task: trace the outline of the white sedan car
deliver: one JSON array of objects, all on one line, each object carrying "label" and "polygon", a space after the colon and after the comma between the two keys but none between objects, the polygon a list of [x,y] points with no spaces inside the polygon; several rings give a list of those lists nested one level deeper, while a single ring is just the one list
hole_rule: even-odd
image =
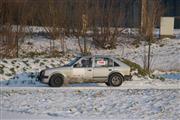
[{"label": "white sedan car", "polygon": [[66,83],[80,83],[85,82],[94,83],[92,82],[99,83],[104,83],[108,86],[120,86],[124,80],[130,80],[131,78],[130,71],[130,67],[124,63],[117,59],[113,57],[108,56],[104,56],[100,55],[102,56],[90,56],[78,57],[76,58],[68,64],[65,65],[61,67],[53,68],[42,70],[38,76],[38,80],[43,83],[48,84],[52,87],[59,87]]}]

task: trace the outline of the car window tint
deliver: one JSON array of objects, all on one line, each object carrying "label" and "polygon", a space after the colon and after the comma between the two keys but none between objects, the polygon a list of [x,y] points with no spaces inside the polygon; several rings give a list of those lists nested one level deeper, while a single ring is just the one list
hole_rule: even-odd
[{"label": "car window tint", "polygon": [[118,63],[114,62],[114,65],[115,67],[120,66]]},{"label": "car window tint", "polygon": [[76,57],[76,58],[69,62],[70,63],[63,65],[66,66],[71,66],[75,63],[80,59],[80,57]]},{"label": "car window tint", "polygon": [[96,57],[95,62],[95,67],[113,67],[113,60],[108,58],[100,57]]},{"label": "car window tint", "polygon": [[79,62],[74,65],[75,68],[79,68],[92,67],[92,58],[82,58]]}]

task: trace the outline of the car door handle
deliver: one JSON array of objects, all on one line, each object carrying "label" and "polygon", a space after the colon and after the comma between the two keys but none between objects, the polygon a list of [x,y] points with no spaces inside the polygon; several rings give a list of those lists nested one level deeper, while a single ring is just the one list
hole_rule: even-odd
[{"label": "car door handle", "polygon": [[112,69],[109,69],[109,71],[112,71]]},{"label": "car door handle", "polygon": [[88,69],[88,71],[93,71],[90,69]]}]

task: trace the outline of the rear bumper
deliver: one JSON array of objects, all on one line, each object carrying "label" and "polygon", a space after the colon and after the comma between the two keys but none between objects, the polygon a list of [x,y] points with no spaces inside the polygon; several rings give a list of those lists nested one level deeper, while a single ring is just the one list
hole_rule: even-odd
[{"label": "rear bumper", "polygon": [[124,78],[124,80],[129,81],[133,80],[132,79],[132,75],[125,75]]}]

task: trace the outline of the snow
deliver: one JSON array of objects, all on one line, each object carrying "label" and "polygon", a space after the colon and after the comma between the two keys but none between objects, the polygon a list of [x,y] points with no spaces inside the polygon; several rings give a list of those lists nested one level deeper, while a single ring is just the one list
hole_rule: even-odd
[{"label": "snow", "polygon": [[[180,59],[179,61],[180,55],[180,40],[174,39],[165,39],[161,41],[161,44],[157,44],[152,44],[152,48],[151,49],[152,51],[151,66],[150,66],[152,70],[160,70],[165,71],[176,70],[180,70]],[[143,67],[143,62],[144,50],[148,51],[147,50],[148,46],[141,46],[137,48],[128,47],[118,46],[118,48],[114,50],[107,50],[109,51],[101,50],[97,50],[99,51],[94,53],[97,54],[95,53],[104,54],[118,55],[125,58],[130,60],[139,64]],[[160,47],[160,46],[162,44],[165,46]]]},{"label": "snow", "polygon": [[[77,40],[74,36],[69,37],[65,37],[66,47],[69,55],[55,58],[46,58],[45,56],[30,58],[4,59],[0,60],[0,103],[1,119],[77,119],[180,119],[180,82],[179,78],[180,62],[180,30],[175,28],[174,33],[176,37],[172,39],[166,38],[159,40],[152,44],[152,53],[151,68],[154,72],[152,73],[157,76],[161,76],[165,78],[164,81],[157,77],[153,79],[146,76],[142,77],[135,75],[132,71],[133,77],[133,81],[126,81],[119,87],[108,87],[103,83],[92,83],[70,84],[65,85],[59,88],[51,88],[47,85],[36,81],[36,76],[39,71],[46,68],[51,68],[61,66],[69,62],[74,56],[74,55],[79,53],[79,49],[77,44]],[[144,46],[143,42],[139,47],[135,47],[130,44],[135,39],[131,38],[125,38],[122,36],[118,38],[118,44],[117,49],[109,50],[104,50],[96,48],[92,45],[92,54],[106,54],[125,58],[139,64],[143,67],[143,53],[148,46]],[[49,45],[50,39],[44,36],[34,35],[34,36],[25,36],[25,43],[22,44],[21,49],[21,54],[31,52],[40,52],[49,51]],[[44,30],[40,27],[33,27],[25,31],[29,32],[30,31],[35,33],[44,32]],[[126,29],[122,32],[125,34],[137,34],[135,29]],[[61,50],[59,40],[55,40],[56,45],[56,49]],[[92,39],[88,37],[88,46],[92,44]],[[154,33],[158,35],[158,28]]]},{"label": "snow", "polygon": [[[61,66],[68,63],[72,58],[64,57],[62,58],[27,58],[9,59],[5,59],[1,60],[0,64],[1,72],[0,76],[1,80],[9,79],[14,76],[15,77],[15,78],[21,75],[27,75],[33,73],[40,72],[40,70],[47,68],[51,68]],[[13,75],[17,75],[15,76]]]},{"label": "snow", "polygon": [[[1,77],[0,86],[3,87],[46,87],[49,85],[42,84],[38,81],[36,81],[36,78],[39,71],[46,68],[51,68],[61,66],[69,62],[70,60],[70,58],[62,57],[60,58],[34,58],[14,59],[5,59],[1,61],[0,68],[2,68],[1,70],[0,79]],[[134,88],[134,89],[138,88],[142,88],[146,89],[147,88],[157,88],[165,89],[169,88],[170,89],[175,88],[179,88],[180,84],[180,81],[178,80],[173,80],[167,79],[163,81],[159,79],[151,79],[148,77],[139,77],[135,75],[133,75],[133,74],[137,73],[134,71],[132,72],[133,77],[133,81],[125,81],[121,87],[122,88]],[[87,83],[83,83],[85,84],[78,84],[66,85],[64,86],[77,87],[106,87],[105,84]],[[157,73],[153,73],[157,76],[161,73],[158,72]]]},{"label": "snow", "polygon": [[[155,43],[152,44],[151,51],[152,56],[151,59],[151,66],[150,66],[152,70],[169,71],[176,71],[180,69],[180,59],[179,61],[180,55],[180,42],[179,38],[172,39],[168,38],[163,38],[165,39],[159,40]],[[93,46],[91,44],[91,40],[89,37],[89,41],[88,46],[92,46],[91,49],[92,54],[103,54],[114,55],[118,56],[123,57],[139,64],[143,67],[144,53],[145,50],[147,53],[148,45],[144,46],[142,45],[136,48],[131,45],[121,44],[121,36],[119,39],[119,43],[120,45],[117,46],[117,49],[110,50],[106,50],[98,49]],[[38,37],[32,37],[34,38],[28,37],[26,38],[26,42],[22,47],[23,51],[26,52],[34,51],[39,52],[49,51],[49,43],[50,39],[37,36]],[[71,53],[76,54],[80,53],[77,42],[77,39],[73,37],[68,37],[70,38],[65,38],[66,46],[67,51]],[[55,48],[61,51],[60,45],[60,41],[59,40],[55,40],[56,45]],[[127,40],[125,41],[130,42],[134,40],[135,39],[130,38],[126,38]],[[179,36],[179,32],[180,30],[176,30],[176,36]],[[28,42],[32,43],[32,45],[27,44]]]},{"label": "snow", "polygon": [[[13,89],[1,89],[1,93],[0,96],[3,104],[1,104],[1,110],[3,113],[10,112],[17,113],[17,115],[21,113],[21,115],[28,114],[27,117],[34,118],[30,116],[34,116],[37,118],[41,118],[38,116],[43,116],[43,118],[47,118],[52,117],[56,119],[60,118],[71,119],[116,119],[174,119],[178,119],[180,116],[180,109],[178,106],[180,105],[179,89],[164,90],[154,89],[130,89],[122,90],[110,89],[88,90],[81,89],[77,90],[67,89],[22,89],[21,90],[12,88]],[[2,114],[2,118],[9,118],[6,115]]]}]

